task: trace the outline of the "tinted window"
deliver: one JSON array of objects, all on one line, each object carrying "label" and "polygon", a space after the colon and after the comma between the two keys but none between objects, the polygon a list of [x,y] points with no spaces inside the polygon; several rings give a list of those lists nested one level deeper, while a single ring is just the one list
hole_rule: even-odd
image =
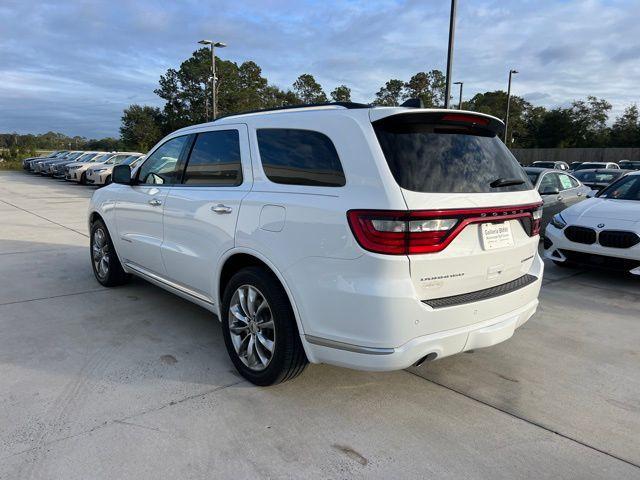
[{"label": "tinted window", "polygon": [[539,173],[527,172],[527,176],[528,176],[531,182],[531,183],[535,185],[539,176]]},{"label": "tinted window", "polygon": [[537,161],[533,163],[532,166],[543,168],[549,168],[553,169],[556,166],[554,162],[549,162]]},{"label": "tinted window", "polygon": [[541,194],[547,194],[555,189],[561,190],[560,186],[558,182],[557,175],[553,173],[548,173],[544,175],[541,181],[538,189]]},{"label": "tinted window", "polygon": [[[426,123],[419,123],[410,118],[406,119],[391,117],[375,123],[374,126],[378,139],[394,178],[402,188],[419,192],[450,193],[471,193],[517,191],[530,190],[532,186],[527,176],[512,154],[494,133],[484,130]],[[489,185],[499,179],[521,180],[521,184],[494,188]]]},{"label": "tinted window", "polygon": [[575,176],[583,182],[590,183],[610,183],[621,176],[622,176],[622,172],[618,173],[614,172],[610,173],[604,172],[586,171],[588,172],[576,172]]},{"label": "tinted window", "polygon": [[345,176],[335,147],[330,139],[322,133],[308,130],[288,129],[259,129],[257,133],[260,155],[264,171],[269,179],[276,183],[315,186],[323,186],[336,187],[345,185]]},{"label": "tinted window", "polygon": [[142,165],[139,171],[138,178],[141,183],[148,184],[170,184],[175,182],[177,166],[180,155],[188,140],[188,136],[180,136],[172,139],[166,142],[153,152]]},{"label": "tinted window", "polygon": [[184,184],[203,184],[223,186],[236,186],[242,184],[241,154],[240,156],[239,134],[237,130],[226,130],[222,131],[208,132],[198,134],[190,155],[183,180]]},{"label": "tinted window", "polygon": [[580,186],[580,183],[573,177],[569,176],[570,181],[572,186],[572,188],[576,188]]}]

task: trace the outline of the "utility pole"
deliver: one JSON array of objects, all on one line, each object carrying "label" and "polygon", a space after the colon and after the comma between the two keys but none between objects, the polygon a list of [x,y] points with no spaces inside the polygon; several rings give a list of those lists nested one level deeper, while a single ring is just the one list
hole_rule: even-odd
[{"label": "utility pole", "polygon": [[215,67],[215,47],[223,48],[226,47],[226,44],[221,42],[216,42],[209,40],[202,40],[197,43],[204,45],[209,45],[211,49],[212,75],[211,81],[212,97],[212,120],[215,120],[217,116],[216,89],[216,85],[217,81]]},{"label": "utility pole", "polygon": [[505,121],[504,139],[504,143],[507,144],[508,132],[509,119],[510,103],[511,95],[512,75],[519,73],[516,69],[510,69],[509,73],[508,86],[508,90],[507,103]]},{"label": "utility pole", "polygon": [[462,98],[463,86],[464,82],[458,81],[459,82],[454,82],[454,84],[459,85],[459,100],[458,109],[461,110],[462,108]]},{"label": "utility pole", "polygon": [[448,55],[447,58],[446,75],[445,98],[445,108],[448,109],[450,105],[451,85],[453,55],[455,32],[456,13],[457,5],[457,0],[451,0],[450,22],[449,29]]}]

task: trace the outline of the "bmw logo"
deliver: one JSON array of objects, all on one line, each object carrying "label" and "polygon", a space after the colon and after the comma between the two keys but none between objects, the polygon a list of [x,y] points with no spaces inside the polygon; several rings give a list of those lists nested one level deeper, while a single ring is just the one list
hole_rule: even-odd
[{"label": "bmw logo", "polygon": [[601,223],[596,226],[599,228],[604,228],[605,226],[605,224],[603,223]]}]

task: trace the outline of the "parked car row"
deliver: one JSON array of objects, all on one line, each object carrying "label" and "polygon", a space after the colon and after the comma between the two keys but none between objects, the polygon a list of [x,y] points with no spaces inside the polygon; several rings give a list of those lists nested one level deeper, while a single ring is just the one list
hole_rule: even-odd
[{"label": "parked car row", "polygon": [[111,152],[89,151],[70,151],[62,150],[53,152],[47,156],[27,158],[23,160],[23,168],[27,171],[45,176],[77,182],[82,184],[105,185],[111,183],[113,166],[123,163],[135,167],[145,156],[140,152]]},{"label": "parked car row", "polygon": [[573,172],[580,170],[591,169],[607,169],[612,170],[616,169],[631,170],[640,170],[640,161],[620,160],[618,163],[614,162],[572,162],[570,165],[563,161],[536,161],[531,164],[531,167],[554,169]]}]

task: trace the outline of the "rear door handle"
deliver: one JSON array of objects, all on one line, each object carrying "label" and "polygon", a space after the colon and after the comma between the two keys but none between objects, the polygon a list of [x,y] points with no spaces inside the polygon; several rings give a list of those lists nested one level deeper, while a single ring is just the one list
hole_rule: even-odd
[{"label": "rear door handle", "polygon": [[152,206],[158,206],[162,205],[162,201],[159,200],[155,198],[152,199],[147,202]]},{"label": "rear door handle", "polygon": [[219,214],[228,214],[232,212],[232,208],[228,206],[221,204],[217,204],[219,205],[212,206],[211,209],[214,213]]}]

